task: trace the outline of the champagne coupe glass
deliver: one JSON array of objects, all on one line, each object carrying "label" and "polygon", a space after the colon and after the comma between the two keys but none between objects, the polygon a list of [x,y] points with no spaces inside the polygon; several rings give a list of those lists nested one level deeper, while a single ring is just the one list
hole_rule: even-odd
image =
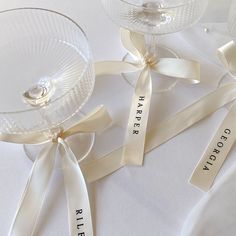
[{"label": "champagne coupe glass", "polygon": [[[150,55],[158,58],[165,57],[173,57],[177,58],[179,56],[174,51],[158,44],[157,36],[163,35],[180,31],[191,26],[199,20],[203,13],[207,5],[208,1],[206,0],[101,0],[106,11],[113,21],[122,27],[132,31],[144,34],[146,37],[147,50]],[[173,79],[167,78],[156,80],[157,75],[153,75],[153,92],[163,92],[168,91],[176,85],[177,79],[173,84]],[[127,82],[133,86],[135,85],[138,77],[136,72],[123,75]],[[124,60],[132,61],[131,55],[125,55]]]},{"label": "champagne coupe glass", "polygon": [[[0,78],[1,82],[0,91],[1,96],[0,103],[0,132],[3,134],[22,134],[34,132],[52,132],[59,128],[65,129],[72,126],[81,115],[77,114],[90,96],[93,90],[94,84],[94,73],[91,53],[86,36],[78,24],[66,16],[56,12],[49,10],[37,8],[18,8],[0,12]],[[94,134],[80,134],[75,137],[82,142],[77,142],[77,146],[81,145],[80,152],[78,158],[84,156],[92,147],[94,140]],[[25,145],[26,154],[32,159],[37,152],[38,145]]]},{"label": "champagne coupe glass", "polygon": [[216,52],[218,48],[226,43],[230,40],[230,37],[227,25],[227,19],[229,11],[231,7],[231,2],[234,2],[236,0],[210,0],[207,8],[204,15],[199,23],[193,27],[181,33],[183,39],[189,43],[192,48],[197,49],[199,54],[209,61],[217,65],[221,65],[216,55]]},{"label": "champagne coupe glass", "polygon": [[[236,44],[236,1],[232,1],[229,14],[228,21],[228,30],[231,37],[232,37],[231,40],[233,39]],[[236,78],[235,75],[234,75],[228,71],[227,72],[221,79],[218,86],[219,87],[223,86],[225,84],[232,82],[234,82]]]}]

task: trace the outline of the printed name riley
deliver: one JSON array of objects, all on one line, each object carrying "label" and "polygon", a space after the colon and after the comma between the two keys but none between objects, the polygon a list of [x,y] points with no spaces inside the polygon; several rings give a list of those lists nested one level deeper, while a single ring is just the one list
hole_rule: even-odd
[{"label": "printed name riley", "polygon": [[215,161],[217,161],[218,156],[224,147],[225,145],[225,141],[226,143],[231,133],[231,130],[227,128],[223,131],[225,132],[220,136],[219,140],[214,148],[214,149],[211,154],[208,158],[208,159],[204,165],[203,168],[204,171],[209,171],[214,164]]},{"label": "printed name riley", "polygon": [[84,225],[83,210],[81,209],[77,210],[76,211],[76,218],[77,226],[78,234],[76,235],[81,236],[86,236],[85,232],[83,231]]}]

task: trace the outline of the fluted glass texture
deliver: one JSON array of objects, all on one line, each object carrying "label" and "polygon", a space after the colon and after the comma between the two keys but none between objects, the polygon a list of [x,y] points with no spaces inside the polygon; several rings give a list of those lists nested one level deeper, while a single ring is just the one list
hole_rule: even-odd
[{"label": "fluted glass texture", "polygon": [[[80,110],[91,94],[94,86],[94,75],[91,52],[86,37],[80,27],[71,19],[59,13],[53,11],[42,9],[25,8],[23,9],[14,9],[6,11],[0,13],[0,78],[1,82],[0,91],[0,133],[21,133],[46,130],[64,123]],[[24,92],[39,84],[49,83],[52,87],[49,100],[42,105],[33,106],[26,101],[23,96]]]},{"label": "fluted glass texture", "polygon": [[198,21],[202,15],[207,5],[208,1],[206,0],[102,0],[103,5],[107,13],[115,23],[119,25],[132,31],[138,32],[146,34],[155,34],[160,35],[180,31],[192,25]]},{"label": "fluted glass texture", "polygon": [[236,1],[234,1],[236,0],[232,1],[232,6],[231,4],[230,10],[228,22],[228,25],[230,33],[232,36],[235,42],[236,42]]}]

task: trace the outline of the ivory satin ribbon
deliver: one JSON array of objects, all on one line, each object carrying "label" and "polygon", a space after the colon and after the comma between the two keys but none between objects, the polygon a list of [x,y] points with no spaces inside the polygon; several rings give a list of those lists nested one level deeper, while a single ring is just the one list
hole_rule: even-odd
[{"label": "ivory satin ribbon", "polygon": [[[191,105],[172,116],[156,126],[150,131],[146,133],[145,153],[149,152],[195,124],[236,99],[236,83],[232,83],[221,87],[200,99]],[[119,147],[121,148],[114,150],[102,157],[96,159],[81,166],[88,182],[93,182],[103,178],[111,174],[125,166],[124,162],[122,162],[122,157],[124,146]],[[108,74],[118,74],[132,72],[139,70],[143,67],[138,64],[136,66],[132,63],[122,62],[113,62],[98,62],[95,66],[97,76]],[[236,54],[236,47],[230,48],[235,44],[231,42],[218,50],[221,60],[233,71],[231,67],[232,60]],[[229,50],[233,49],[233,51]]]},{"label": "ivory satin ribbon", "polygon": [[51,132],[35,133],[29,133],[17,135],[15,134],[0,134],[0,140],[3,141],[21,144],[27,143],[30,144],[35,144],[43,142],[49,142],[41,152],[35,161],[29,177],[28,182],[21,200],[9,233],[9,236],[29,236],[33,235],[41,209],[45,199],[45,196],[52,173],[55,162],[56,154],[58,149],[61,156],[61,161],[64,178],[65,187],[68,205],[68,211],[70,231],[70,236],[76,236],[93,235],[93,229],[91,213],[89,199],[85,179],[80,167],[75,156],[65,139],[79,133],[92,133],[101,131],[110,124],[111,119],[105,108],[102,106],[97,108],[91,113],[80,121],[79,123],[65,131],[56,129]]},{"label": "ivory satin ribbon", "polygon": [[145,144],[146,132],[148,121],[150,105],[152,94],[152,84],[151,71],[161,75],[167,76],[193,84],[199,83],[200,73],[199,63],[193,61],[175,58],[157,58],[147,53],[144,35],[129,31],[125,29],[121,29],[121,38],[123,45],[134,59],[135,63],[120,61],[113,61],[99,62],[95,64],[96,73],[97,75],[106,74],[116,74],[136,72],[140,72],[140,75],[137,81],[132,101],[131,106],[127,129],[126,136],[122,153],[122,163],[125,165],[136,165],[141,166],[143,163],[144,150]]},{"label": "ivory satin ribbon", "polygon": [[[210,143],[207,148],[192,174],[189,182],[204,191],[208,191],[213,184],[215,179],[228,155],[228,154],[235,142],[236,138],[236,102],[234,102],[225,118],[221,124],[215,135]],[[223,64],[232,75],[236,77],[236,45],[234,41],[230,41],[230,42],[218,49],[218,54],[219,58]]]},{"label": "ivory satin ribbon", "polygon": [[[25,236],[32,235],[42,205],[44,200],[45,194],[55,161],[55,154],[58,147],[62,157],[62,162],[68,200],[68,204],[70,224],[70,231],[71,235],[76,235],[77,231],[77,226],[76,217],[83,213],[83,219],[85,219],[86,225],[84,229],[89,235],[93,235],[92,230],[92,223],[86,185],[84,178],[90,183],[100,179],[116,171],[126,165],[122,161],[122,156],[124,147],[121,147],[100,158],[87,162],[83,162],[78,165],[75,157],[65,140],[68,137],[76,133],[83,132],[91,132],[98,131],[105,127],[110,121],[110,117],[103,108],[100,108],[82,121],[74,127],[66,131],[59,132],[55,138],[46,132],[40,133],[31,133],[22,135],[12,134],[0,134],[0,140],[8,142],[33,144],[53,140],[53,142],[43,149],[33,166],[27,186],[18,209],[13,223],[9,235],[20,236]],[[211,93],[169,118],[165,120],[147,133],[145,148],[145,153],[149,152],[198,122],[213,113],[218,109],[235,100],[236,98],[236,83],[232,83],[224,86]],[[139,66],[121,62],[107,62],[112,66],[108,67],[103,67],[108,63],[102,62],[96,65],[96,71],[99,75],[104,74],[108,74],[106,70],[119,73],[124,72],[124,68],[130,71]],[[75,199],[74,196],[82,196]],[[71,179],[77,180],[71,182]]]},{"label": "ivory satin ribbon", "polygon": [[[197,101],[191,105],[172,116],[151,129],[147,134],[145,148],[145,153],[149,152],[161,145],[182,132],[213,113],[236,99],[236,83],[232,83],[226,85],[207,95]],[[117,149],[112,151],[104,156],[91,161],[85,163],[81,163],[81,168],[88,182],[93,182],[103,178],[113,173],[121,168],[125,166],[122,162],[122,158],[123,146]]]}]

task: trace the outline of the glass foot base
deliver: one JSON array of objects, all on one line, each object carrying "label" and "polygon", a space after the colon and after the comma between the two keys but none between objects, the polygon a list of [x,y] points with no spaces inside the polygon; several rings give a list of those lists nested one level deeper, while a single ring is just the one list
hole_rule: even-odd
[{"label": "glass foot base", "polygon": [[[153,81],[152,79],[153,89],[153,93],[162,93],[170,91],[175,87],[178,81],[175,79],[165,76],[158,75],[157,73],[153,72],[152,71],[152,75]],[[157,54],[159,58],[179,58],[179,56],[175,52],[170,49],[163,46],[158,46],[157,49],[156,56]],[[140,72],[136,72],[132,73],[123,73],[122,75],[125,80],[133,87],[135,87],[140,74]],[[129,53],[124,56],[123,61],[131,62],[135,62],[131,55]]]},{"label": "glass foot base", "polygon": [[[95,134],[83,134],[85,133],[81,134],[74,135],[70,137],[66,140],[76,157],[78,161],[79,162],[80,162],[85,158],[88,156],[92,149],[93,145],[95,141]],[[34,145],[24,145],[24,150],[28,158],[33,162],[34,162],[37,157],[42,149],[46,145],[48,145],[48,143],[44,144]],[[60,158],[56,158],[56,167],[59,168],[60,166],[58,159]]]},{"label": "glass foot base", "polygon": [[192,27],[182,32],[181,33],[183,40],[187,42],[192,48],[202,56],[208,60],[218,65],[219,61],[216,53],[218,48],[222,46],[226,43],[232,40],[229,36],[228,28],[226,23],[198,23]]}]

